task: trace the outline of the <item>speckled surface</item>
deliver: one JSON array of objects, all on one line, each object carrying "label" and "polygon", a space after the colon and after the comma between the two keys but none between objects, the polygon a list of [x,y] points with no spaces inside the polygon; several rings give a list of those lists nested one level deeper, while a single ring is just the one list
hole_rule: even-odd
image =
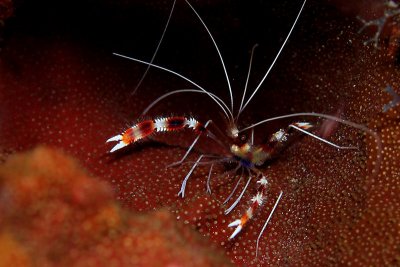
[{"label": "speckled surface", "polygon": [[1,196],[0,209],[2,216],[0,227],[0,266],[79,266],[83,267],[106,266],[148,266],[161,267],[166,266],[227,267],[232,265],[216,246],[211,244],[192,229],[178,223],[168,211],[164,210],[143,214],[128,211],[122,208],[114,198],[109,184],[89,176],[78,163],[57,149],[41,146],[30,151],[13,155],[0,168],[0,192]]},{"label": "speckled surface", "polygon": [[[340,113],[343,118],[366,125],[381,136],[383,147],[381,165],[377,174],[372,172],[377,161],[376,145],[372,137],[340,125],[328,138],[336,143],[359,146],[358,151],[338,151],[308,137],[300,138],[283,152],[279,158],[260,168],[270,178],[271,188],[264,208],[233,242],[226,241],[231,232],[226,225],[244,211],[256,188],[253,184],[232,214],[225,216],[221,204],[236,184],[224,172],[223,166],[215,168],[212,183],[213,193],[210,197],[205,191],[208,168],[199,168],[189,182],[185,200],[177,197],[180,185],[190,166],[166,169],[165,165],[180,159],[192,137],[190,133],[161,136],[158,142],[145,142],[115,155],[106,154],[111,147],[103,142],[137,120],[141,112],[151,101],[164,92],[189,87],[186,83],[168,74],[152,69],[136,95],[129,96],[144,71],[144,66],[111,56],[111,52],[120,52],[146,60],[150,58],[168,14],[169,4],[130,2],[110,3],[106,1],[93,7],[87,2],[79,8],[62,2],[76,17],[69,24],[61,7],[47,10],[39,5],[32,11],[24,9],[8,22],[10,26],[0,59],[1,147],[5,155],[30,148],[42,143],[62,148],[77,158],[95,175],[111,183],[120,202],[134,211],[147,211],[167,207],[181,222],[192,226],[224,248],[228,256],[239,266],[395,266],[399,264],[399,166],[398,105],[384,114],[381,108],[392,99],[383,89],[390,84],[398,93],[400,88],[398,58],[388,55],[386,41],[392,32],[387,28],[379,50],[362,44],[372,35],[373,29],[358,35],[361,25],[355,15],[373,19],[383,11],[377,4],[375,15],[361,4],[348,6],[342,1],[310,1],[282,55],[256,98],[243,115],[242,126],[268,117],[295,112],[320,112],[330,114]],[[217,40],[233,80],[235,99],[240,98],[247,71],[249,51],[255,42],[259,43],[249,86],[253,89],[274,57],[298,10],[300,3],[288,2],[250,6],[243,1],[221,1],[211,4],[199,3],[199,11]],[[190,77],[207,88],[227,99],[226,83],[216,54],[206,34],[184,3],[178,0],[176,14],[156,61]],[[224,128],[217,110],[206,97],[183,95],[159,104],[149,115],[192,114],[202,121],[211,118]],[[280,190],[284,190],[284,196],[260,244],[259,259],[254,261],[255,240]],[[256,141],[261,140],[290,120],[269,124],[256,129]],[[204,140],[189,160],[195,160],[200,151],[217,150],[210,140]],[[37,21],[32,20],[34,11],[42,12]],[[58,17],[55,23],[49,23],[53,17]]]}]

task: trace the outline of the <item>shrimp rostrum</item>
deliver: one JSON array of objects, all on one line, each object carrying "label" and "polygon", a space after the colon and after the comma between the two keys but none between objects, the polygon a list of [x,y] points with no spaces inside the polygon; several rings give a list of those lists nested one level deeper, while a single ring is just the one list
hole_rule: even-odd
[{"label": "shrimp rostrum", "polygon": [[[207,191],[211,192],[209,182],[214,164],[232,162],[236,165],[231,172],[247,172],[248,180],[239,195],[225,211],[225,215],[229,213],[237,206],[250,184],[252,178],[256,178],[257,188],[256,194],[251,198],[249,207],[243,212],[241,216],[226,226],[234,228],[229,239],[234,239],[250,221],[266,200],[266,196],[269,188],[269,182],[261,167],[268,163],[270,159],[276,157],[290,142],[293,137],[300,134],[310,136],[336,149],[359,149],[353,146],[341,146],[312,133],[316,126],[305,118],[318,118],[346,125],[372,135],[376,142],[379,152],[381,145],[379,137],[376,133],[365,126],[338,117],[325,114],[311,112],[293,113],[265,119],[243,128],[238,127],[239,117],[257,93],[271,70],[289,38],[297,22],[306,3],[306,0],[302,4],[291,28],[273,61],[260,82],[247,98],[246,92],[251,68],[254,50],[257,45],[253,47],[250,58],[249,69],[239,108],[235,109],[233,96],[229,77],[219,49],[213,37],[202,19],[190,3],[185,0],[206,30],[218,54],[227,82],[230,99],[229,103],[224,102],[220,97],[181,74],[174,71],[153,63],[154,56],[150,63],[134,58],[115,53],[115,55],[159,69],[168,72],[185,80],[196,88],[194,89],[182,89],[169,92],[159,97],[146,108],[142,114],[144,115],[157,103],[172,95],[184,93],[197,93],[207,95],[211,101],[217,105],[222,112],[228,126],[224,133],[210,120],[203,122],[198,121],[195,116],[162,116],[152,119],[142,120],[127,129],[122,133],[108,139],[107,142],[117,142],[109,152],[113,152],[162,132],[180,131],[186,129],[193,130],[195,138],[180,161],[170,164],[174,166],[184,163],[188,156],[195,146],[201,136],[222,146],[227,153],[219,158],[214,155],[201,154],[193,164],[183,181],[178,195],[184,198],[186,185],[195,168],[201,164],[210,166],[207,184]],[[262,124],[283,119],[295,119],[287,127],[279,129],[264,142],[258,144],[254,144],[254,128]],[[257,254],[259,241],[283,195],[281,190],[258,236],[256,247],[256,256]],[[239,181],[224,203],[228,202],[232,197],[239,184]],[[229,142],[221,141],[219,136],[222,132]],[[219,135],[214,134],[214,129],[219,131]],[[204,160],[208,158],[213,158],[209,161]]]}]

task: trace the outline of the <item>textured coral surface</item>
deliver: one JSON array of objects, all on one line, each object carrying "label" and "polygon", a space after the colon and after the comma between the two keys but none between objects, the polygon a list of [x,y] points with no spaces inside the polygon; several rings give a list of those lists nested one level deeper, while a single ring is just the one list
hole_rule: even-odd
[{"label": "textured coral surface", "polygon": [[[379,49],[362,44],[374,34],[373,28],[359,34],[361,24],[356,15],[369,19],[380,17],[382,9],[379,4],[370,15],[370,5],[347,4],[343,1],[309,1],[281,57],[255,99],[242,116],[241,126],[272,116],[296,112],[311,111],[334,114],[369,127],[380,135],[384,149],[377,151],[376,141],[369,135],[342,125],[329,125],[320,132],[335,143],[360,147],[355,151],[340,151],[309,137],[300,138],[285,150],[280,157],[260,168],[270,180],[271,189],[263,209],[233,242],[227,240],[232,231],[226,227],[244,211],[256,189],[255,183],[250,186],[237,208],[226,217],[222,203],[235,185],[235,180],[223,174],[225,166],[215,166],[211,182],[213,192],[209,196],[204,190],[209,168],[199,168],[189,180],[185,199],[177,198],[177,192],[191,165],[165,169],[166,165],[180,159],[193,136],[189,133],[160,136],[161,142],[146,142],[112,155],[106,153],[111,147],[103,142],[137,120],[144,108],[162,93],[192,86],[166,73],[152,69],[135,95],[130,95],[145,69],[142,65],[112,56],[112,52],[124,53],[146,60],[150,59],[167,17],[171,3],[147,1],[102,1],[94,6],[89,0],[77,5],[62,1],[58,4],[43,2],[23,4],[9,24],[6,41],[0,56],[0,144],[4,157],[17,151],[22,151],[43,143],[61,148],[77,158],[92,173],[111,184],[120,203],[134,211],[148,211],[167,207],[175,218],[214,240],[238,266],[396,266],[400,263],[399,105],[383,113],[383,106],[392,99],[384,90],[389,84],[399,93],[400,85],[397,53],[387,53],[391,30],[389,24],[382,37]],[[291,25],[300,5],[294,1],[280,1],[250,5],[245,1],[201,1],[195,5],[217,40],[231,76],[237,107],[245,83],[249,49],[258,42],[249,89],[254,88],[265,72]],[[186,75],[223,98],[228,99],[222,68],[207,34],[183,1],[178,1],[177,8],[156,62]],[[219,117],[219,111],[206,97],[187,94],[168,99],[154,109],[149,115],[192,114],[202,121],[212,119],[222,128],[226,127]],[[280,190],[285,193],[260,243],[259,256],[255,261],[255,240]],[[288,120],[255,128],[257,142],[292,121]],[[202,151],[217,151],[215,143],[204,139],[187,162],[195,160]],[[6,234],[4,238],[12,248],[19,245]],[[319,125],[324,125],[322,120],[303,118]],[[335,130],[322,131],[330,127]]]},{"label": "textured coral surface", "polygon": [[0,231],[0,266],[148,266],[232,266],[226,259],[196,233],[191,229],[178,224],[174,218],[166,211],[159,211],[146,214],[131,213],[121,209],[114,199],[109,185],[87,175],[76,162],[59,151],[41,146],[32,151],[14,155],[0,168],[0,186],[1,198],[0,209],[2,216]]}]

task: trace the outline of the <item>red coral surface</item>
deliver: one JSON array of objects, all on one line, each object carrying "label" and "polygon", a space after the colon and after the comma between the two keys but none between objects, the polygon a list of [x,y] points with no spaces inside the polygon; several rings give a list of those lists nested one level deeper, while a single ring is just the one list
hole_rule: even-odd
[{"label": "red coral surface", "polygon": [[[284,52],[256,98],[243,115],[243,125],[272,116],[296,112],[311,111],[334,114],[340,110],[344,118],[366,125],[379,134],[383,143],[382,157],[379,162],[375,139],[345,126],[339,126],[328,139],[340,144],[359,146],[358,151],[338,151],[309,137],[301,138],[282,153],[278,159],[267,164],[261,170],[269,177],[271,189],[263,209],[235,240],[228,241],[231,230],[226,227],[245,210],[257,185],[251,186],[234,212],[227,217],[221,204],[236,183],[224,174],[223,166],[214,167],[211,196],[204,193],[208,168],[199,168],[189,180],[185,200],[177,197],[182,180],[190,169],[189,165],[166,169],[166,165],[180,159],[192,137],[188,135],[167,135],[161,139],[174,146],[153,142],[144,143],[113,155],[106,154],[110,147],[103,142],[137,120],[145,107],[164,92],[189,87],[186,83],[165,73],[152,69],[136,95],[130,96],[146,67],[112,56],[110,52],[125,52],[146,60],[150,58],[168,14],[168,5],[145,4],[133,1],[115,4],[105,1],[94,7],[86,3],[77,7],[63,3],[67,17],[54,12],[54,8],[43,8],[34,21],[26,9],[21,8],[21,21],[10,29],[11,34],[0,57],[1,147],[5,155],[43,144],[61,147],[80,160],[91,172],[113,185],[118,201],[135,211],[147,211],[167,206],[175,217],[216,241],[238,266],[366,266],[395,266],[399,264],[400,236],[399,166],[398,105],[385,114],[381,108],[392,99],[383,89],[389,84],[398,92],[400,87],[398,59],[395,54],[387,55],[384,39],[380,49],[362,45],[372,32],[357,33],[362,25],[354,16],[359,5],[346,6],[337,0],[338,9],[329,1],[309,2]],[[249,88],[253,88],[264,74],[292,23],[299,6],[293,1],[276,4],[261,4],[253,8],[244,2],[227,3],[221,0],[208,9],[205,3],[200,11],[217,40],[230,72],[237,78],[233,81],[237,106],[246,76],[248,50],[257,42],[261,43],[257,49]],[[177,11],[157,59],[158,63],[185,74],[221,96],[227,96],[226,85],[218,59],[208,37],[184,3],[178,3]],[[179,95],[164,102],[153,110],[151,115],[192,114],[202,121],[212,119],[222,128],[219,112],[206,97],[195,95]],[[260,243],[259,259],[255,260],[255,240],[280,190],[284,192],[282,200]],[[288,122],[256,128],[257,142]],[[201,151],[215,150],[214,143],[204,140],[188,161],[194,161]],[[153,20],[161,27],[156,28],[142,21]],[[372,172],[380,161],[379,173]]]}]

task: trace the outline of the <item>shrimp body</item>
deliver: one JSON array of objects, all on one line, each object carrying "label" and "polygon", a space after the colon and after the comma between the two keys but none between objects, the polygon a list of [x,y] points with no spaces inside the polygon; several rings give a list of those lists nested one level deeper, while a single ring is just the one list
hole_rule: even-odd
[{"label": "shrimp body", "polygon": [[236,144],[231,145],[230,150],[233,156],[239,160],[242,164],[244,166],[251,168],[262,165],[268,160],[275,156],[284,146],[287,141],[291,133],[290,130],[293,127],[297,127],[304,130],[309,130],[312,126],[312,124],[305,122],[296,122],[288,126],[286,130],[282,129],[279,130],[272,135],[267,142],[259,145],[253,145],[252,142],[246,142],[240,145]]}]

